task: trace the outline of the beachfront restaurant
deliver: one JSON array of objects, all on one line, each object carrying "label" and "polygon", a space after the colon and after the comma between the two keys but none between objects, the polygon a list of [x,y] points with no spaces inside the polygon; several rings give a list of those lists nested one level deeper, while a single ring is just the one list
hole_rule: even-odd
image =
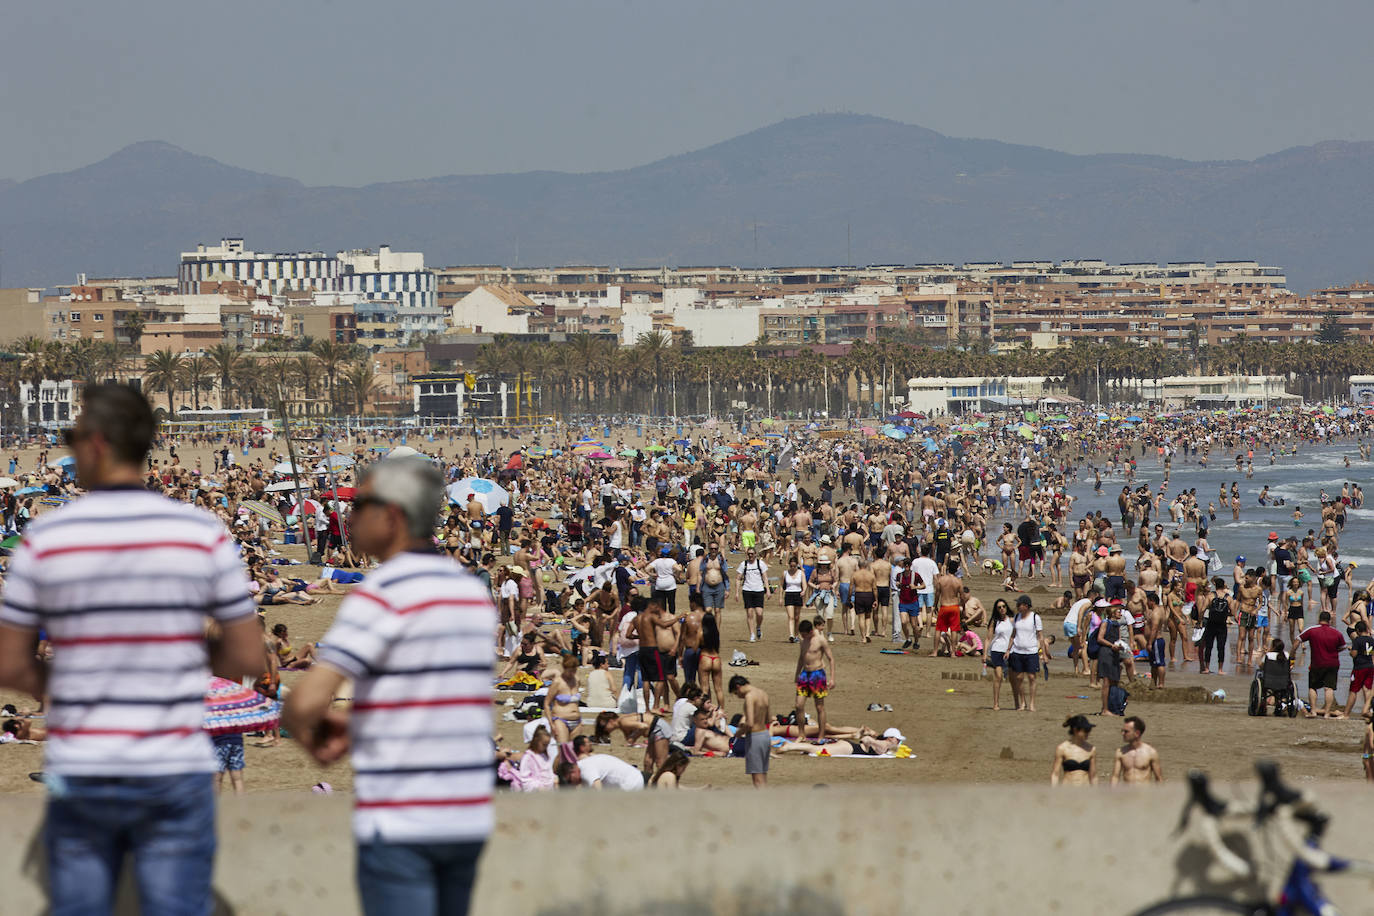
[{"label": "beachfront restaurant", "polygon": [[1302,398],[1286,391],[1286,377],[1279,375],[1235,376],[1170,376],[1157,379],[1138,379],[1134,385],[1142,400],[1170,409],[1199,407],[1227,408],[1256,406],[1263,407],[1294,406],[1302,404]]},{"label": "beachfront restaurant", "polygon": [[1036,407],[1040,401],[1053,393],[1060,393],[1061,378],[1047,376],[1003,376],[999,377],[938,377],[912,378],[908,380],[908,409],[931,416],[946,415],[958,415],[975,412],[990,413]]}]

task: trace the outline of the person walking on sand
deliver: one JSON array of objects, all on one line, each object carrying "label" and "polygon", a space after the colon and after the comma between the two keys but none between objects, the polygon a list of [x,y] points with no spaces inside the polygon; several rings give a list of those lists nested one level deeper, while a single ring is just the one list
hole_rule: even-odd
[{"label": "person walking on sand", "polygon": [[1009,668],[1018,710],[1035,711],[1035,698],[1041,657],[1047,655],[1048,649],[1043,633],[1043,624],[1039,614],[1033,612],[1031,597],[1022,594],[1017,600],[1017,613],[1013,620],[1013,632]]},{"label": "person walking on sand", "polygon": [[[796,719],[800,723],[805,721],[805,707],[808,697],[814,702],[819,730],[818,735],[824,736],[826,725],[825,697],[836,686],[834,657],[829,642],[815,628],[811,620],[803,620],[799,625],[799,654],[795,673],[796,693]],[[823,736],[817,743],[824,743]]]},{"label": "person walking on sand", "polygon": [[740,729],[747,744],[745,752],[746,774],[750,776],[755,788],[766,788],[771,750],[770,711],[768,695],[762,689],[751,684],[745,676],[737,675],[731,678],[728,687],[730,693],[744,701],[744,711]]}]

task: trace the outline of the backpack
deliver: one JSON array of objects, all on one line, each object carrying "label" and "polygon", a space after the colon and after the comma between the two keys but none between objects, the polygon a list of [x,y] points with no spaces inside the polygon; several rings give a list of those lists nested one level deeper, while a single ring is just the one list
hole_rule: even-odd
[{"label": "backpack", "polygon": [[1105,619],[1095,627],[1090,628],[1086,641],[1086,652],[1089,658],[1094,659],[1098,658],[1101,649],[1101,645],[1098,641],[1098,635],[1102,626],[1105,625]]},{"label": "backpack", "polygon": [[1119,686],[1111,686],[1108,692],[1107,705],[1108,711],[1116,715],[1124,715],[1125,710],[1128,702],[1129,692]]},{"label": "backpack", "polygon": [[1207,624],[1216,627],[1222,627],[1226,625],[1230,612],[1229,604],[1224,596],[1218,595],[1212,599],[1207,608]]}]

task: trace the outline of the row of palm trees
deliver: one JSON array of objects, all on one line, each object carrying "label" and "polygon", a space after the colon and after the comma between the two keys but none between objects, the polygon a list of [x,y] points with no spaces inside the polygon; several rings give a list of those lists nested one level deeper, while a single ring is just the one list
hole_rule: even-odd
[{"label": "row of palm trees", "polygon": [[71,342],[26,338],[14,345],[14,358],[0,367],[0,386],[11,391],[20,382],[70,378],[87,385],[105,379],[141,378],[144,391],[165,395],[168,413],[175,413],[177,399],[200,410],[205,397],[218,391],[220,407],[277,407],[283,402],[299,404],[313,412],[364,414],[380,386],[370,355],[360,348],[327,340],[304,341],[301,351],[245,351],[227,343],[214,346],[201,355],[185,356],[164,348],[139,358],[134,351],[117,342],[80,339]]},{"label": "row of palm trees", "polygon": [[842,356],[824,356],[809,347],[759,340],[747,348],[705,348],[676,344],[665,331],[642,335],[634,346],[619,346],[612,340],[583,333],[557,343],[533,343],[500,338],[480,350],[474,367],[478,372],[509,376],[519,373],[539,384],[546,411],[566,413],[696,414],[727,411],[734,400],[771,411],[885,414],[884,393],[905,394],[905,379],[916,377],[1046,376],[1064,379],[1069,394],[1094,403],[1131,399],[1129,381],[1177,375],[1281,375],[1289,378],[1289,389],[1309,400],[1327,400],[1345,395],[1350,377],[1374,368],[1374,344],[1351,340],[1331,344],[1266,342],[1241,335],[1215,346],[1194,338],[1177,350],[1157,343],[1075,341],[1070,347],[1036,351],[1026,346],[993,354],[984,341],[939,348],[901,337],[856,343]]}]

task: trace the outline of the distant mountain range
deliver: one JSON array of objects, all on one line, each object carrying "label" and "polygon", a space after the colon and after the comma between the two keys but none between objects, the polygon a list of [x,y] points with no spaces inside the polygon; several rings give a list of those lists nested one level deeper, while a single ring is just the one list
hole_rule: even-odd
[{"label": "distant mountain range", "polygon": [[245,171],[158,141],[134,144],[91,166],[21,182],[0,181],[0,287],[71,284],[77,275],[172,275],[180,251],[236,235],[257,251],[335,250],[382,245],[425,252],[428,264],[780,265],[955,262],[1024,259],[1103,258],[1113,262],[1253,259],[1285,268],[1295,290],[1374,278],[1374,143],[1324,142],[1247,161],[1195,162],[1148,155],[1077,155],[987,140],[951,138],[921,127],[860,115],[817,115],[788,120],[700,150],[621,171],[580,174],[549,172],[444,177],[352,187],[309,187],[296,180]]}]

